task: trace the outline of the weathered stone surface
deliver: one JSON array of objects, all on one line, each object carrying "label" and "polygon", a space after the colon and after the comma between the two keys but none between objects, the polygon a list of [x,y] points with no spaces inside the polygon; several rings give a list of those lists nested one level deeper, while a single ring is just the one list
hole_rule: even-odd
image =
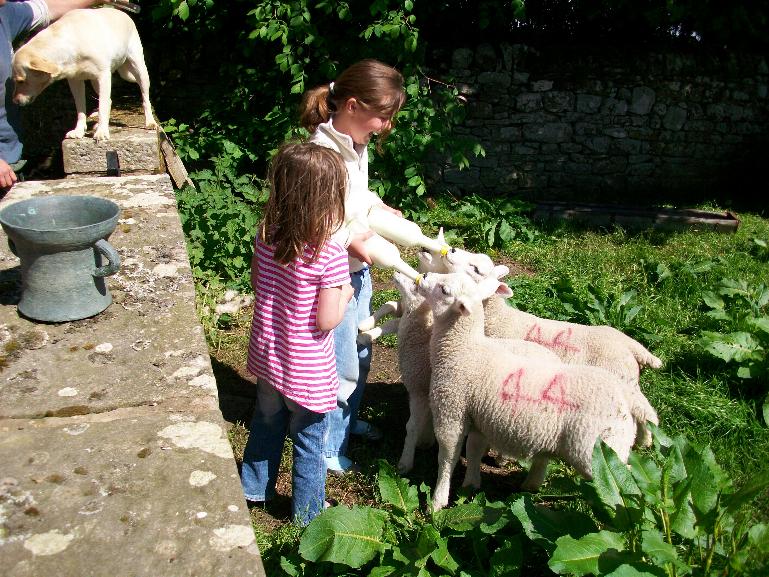
[{"label": "weathered stone surface", "polygon": [[687,119],[687,111],[679,106],[671,106],[666,112],[663,121],[664,127],[669,130],[680,130],[684,125]]},{"label": "weathered stone surface", "polygon": [[19,183],[0,203],[0,208],[28,197],[50,194],[86,194],[110,198],[122,208],[119,226],[109,239],[123,259],[120,271],[107,282],[114,301],[105,311],[89,319],[57,324],[36,323],[19,316],[16,309],[20,288],[18,259],[9,251],[4,233],[0,234],[0,353],[3,357],[0,372],[0,464],[0,551],[4,575],[30,577],[61,575],[264,575],[220,407],[217,388],[202,330],[194,310],[194,287],[171,182],[166,174],[112,178],[72,178],[59,181]]},{"label": "weathered stone surface", "polygon": [[158,136],[156,130],[148,130],[137,128],[124,128],[110,126],[110,140],[98,142],[89,136],[81,139],[63,139],[62,144],[64,171],[68,174],[97,173],[106,173],[107,169],[106,153],[112,150],[117,151],[121,172],[158,173],[161,169]]},{"label": "weathered stone surface", "polygon": [[645,115],[650,112],[654,104],[656,97],[655,91],[648,87],[644,86],[634,87],[632,93],[632,99],[630,107],[631,112],[641,115]]}]

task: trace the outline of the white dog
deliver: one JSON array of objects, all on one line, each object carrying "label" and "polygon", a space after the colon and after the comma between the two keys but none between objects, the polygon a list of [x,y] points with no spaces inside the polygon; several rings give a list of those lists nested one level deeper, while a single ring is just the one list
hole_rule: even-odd
[{"label": "white dog", "polygon": [[86,123],[85,80],[90,80],[98,96],[98,122],[94,132],[95,141],[109,140],[109,125],[112,73],[117,70],[122,78],[140,84],[146,129],[156,129],[149,98],[149,78],[145,63],[141,41],[133,21],[128,15],[118,9],[100,8],[72,10],[35,36],[17,51],[12,61],[12,75],[15,85],[13,101],[20,105],[27,105],[48,86],[55,81],[66,78],[74,98],[77,112],[77,122],[75,128],[67,133],[66,138],[81,138],[85,135]]}]

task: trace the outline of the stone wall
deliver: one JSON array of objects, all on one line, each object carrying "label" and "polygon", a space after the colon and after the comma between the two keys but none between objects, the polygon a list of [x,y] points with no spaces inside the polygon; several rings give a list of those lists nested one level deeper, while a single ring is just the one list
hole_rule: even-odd
[{"label": "stone wall", "polygon": [[740,197],[761,183],[758,173],[769,150],[769,70],[765,56],[710,56],[680,53],[554,48],[537,49],[521,45],[484,46],[457,49],[436,59],[438,73],[455,81],[468,102],[468,117],[456,132],[480,140],[487,155],[471,161],[471,168],[461,171],[446,167],[441,175],[442,182],[457,191],[490,194],[510,193],[533,200],[548,199],[642,203],[663,199],[669,202]]}]

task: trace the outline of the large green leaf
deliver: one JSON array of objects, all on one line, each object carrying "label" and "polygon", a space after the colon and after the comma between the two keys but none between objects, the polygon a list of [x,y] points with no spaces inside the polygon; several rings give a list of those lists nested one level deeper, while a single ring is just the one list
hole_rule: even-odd
[{"label": "large green leaf", "polygon": [[661,504],[661,494],[660,496],[662,474],[660,468],[650,456],[633,451],[630,455],[628,461],[631,473],[642,494],[646,503],[655,507]]},{"label": "large green leaf", "polygon": [[671,530],[684,537],[691,539],[695,538],[696,534],[696,517],[691,504],[691,481],[685,480],[676,484],[672,493],[672,506],[669,511],[671,526]]},{"label": "large green leaf", "polygon": [[477,503],[464,503],[453,507],[436,511],[433,515],[433,519],[438,528],[447,527],[458,530],[469,530],[481,524],[484,520],[484,507]]},{"label": "large green leaf", "polygon": [[511,510],[521,524],[524,531],[528,538],[543,547],[546,551],[551,552],[555,549],[556,540],[566,533],[574,538],[580,538],[597,530],[596,524],[586,515],[573,511],[555,511],[541,505],[535,505],[528,494],[515,500],[511,505]]},{"label": "large green leaf", "polygon": [[610,573],[605,574],[606,577],[667,577],[667,575],[662,569],[641,563],[636,563],[632,565],[628,564],[622,564]]},{"label": "large green leaf", "polygon": [[749,541],[752,546],[756,548],[757,551],[767,557],[769,557],[769,526],[760,522],[749,529]]},{"label": "large green leaf", "polygon": [[624,550],[624,537],[620,534],[607,531],[601,531],[597,533],[591,533],[579,539],[575,539],[568,535],[560,537],[556,542],[556,548],[548,563],[550,569],[559,574],[567,573],[579,577],[590,574],[597,575],[602,573],[599,567],[599,561],[605,562],[613,558],[617,558],[617,554]]},{"label": "large green leaf", "polygon": [[724,310],[725,304],[722,298],[711,291],[707,291],[702,294],[702,296],[704,303],[713,309],[719,309]]},{"label": "large green leaf", "polygon": [[752,318],[748,320],[749,324],[759,329],[768,334],[769,334],[769,316],[764,316],[757,318]]},{"label": "large green leaf", "polygon": [[404,514],[409,514],[419,508],[419,498],[417,488],[409,484],[408,481],[398,476],[394,467],[385,461],[381,460],[379,466],[378,484],[381,496],[383,501],[390,504],[397,510]]},{"label": "large green leaf", "polygon": [[517,535],[505,542],[495,551],[491,558],[490,563],[489,577],[517,577],[521,572],[523,561],[523,550],[520,535]]},{"label": "large green leaf", "polygon": [[593,478],[591,484],[597,496],[609,514],[611,521],[619,528],[624,529],[629,528],[639,518],[641,512],[631,496],[642,494],[632,475],[626,466],[618,457],[615,451],[599,439],[595,443],[593,451],[592,468]]},{"label": "large green leaf", "polygon": [[352,567],[359,567],[374,558],[376,554],[384,550],[383,530],[388,516],[386,512],[368,507],[355,507],[348,509],[343,506],[337,506],[326,510],[312,520],[303,533],[299,545],[299,552],[307,561],[326,561],[343,564]]},{"label": "large green leaf", "polygon": [[676,573],[680,575],[685,575],[691,572],[691,568],[679,559],[676,549],[673,545],[665,541],[664,535],[656,529],[642,531],[642,535],[641,546],[643,553],[653,560],[655,564],[661,568],[670,565],[675,567]]},{"label": "large green leaf", "polygon": [[478,501],[483,507],[483,512],[484,518],[482,523],[480,524],[479,529],[482,533],[489,534],[494,534],[506,526],[510,521],[510,512],[506,503],[501,501],[494,501],[488,502],[484,499],[483,501]]},{"label": "large green leaf", "polygon": [[754,478],[735,493],[724,498],[726,509],[728,514],[733,515],[743,506],[755,498],[755,497],[769,488],[769,473],[765,473]]},{"label": "large green leaf", "polygon": [[703,336],[700,342],[704,349],[711,354],[727,362],[731,361],[740,362],[754,358],[755,351],[759,348],[759,344],[756,342],[751,334],[746,332],[738,332],[726,334],[703,331]]},{"label": "large green leaf", "polygon": [[441,538],[440,537],[436,539],[436,549],[432,551],[430,556],[434,563],[445,570],[454,575],[459,567],[459,565],[448,550],[448,546],[447,539]]},{"label": "large green leaf", "polygon": [[719,497],[722,491],[730,486],[729,478],[717,463],[710,447],[706,447],[701,451],[691,450],[684,456],[684,460],[689,478],[691,482],[691,489],[692,507],[698,523],[707,533],[713,533],[719,513]]}]

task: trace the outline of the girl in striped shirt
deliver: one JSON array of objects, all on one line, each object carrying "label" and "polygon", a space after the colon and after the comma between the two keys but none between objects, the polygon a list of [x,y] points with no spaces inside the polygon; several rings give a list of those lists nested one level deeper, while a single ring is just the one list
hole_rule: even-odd
[{"label": "girl in striped shirt", "polygon": [[343,223],[347,178],[346,166],[338,152],[312,143],[292,143],[283,146],[273,159],[269,174],[271,190],[255,245],[251,276],[255,300],[247,363],[249,371],[257,377],[257,402],[243,459],[242,482],[247,502],[265,502],[274,495],[283,445],[287,434],[293,440],[292,513],[296,523],[306,524],[324,508],[326,468],[324,456],[324,441],[328,424],[327,413],[336,408],[339,382],[336,369],[333,330],[342,319],[353,292],[350,281],[347,251],[330,237]]}]

